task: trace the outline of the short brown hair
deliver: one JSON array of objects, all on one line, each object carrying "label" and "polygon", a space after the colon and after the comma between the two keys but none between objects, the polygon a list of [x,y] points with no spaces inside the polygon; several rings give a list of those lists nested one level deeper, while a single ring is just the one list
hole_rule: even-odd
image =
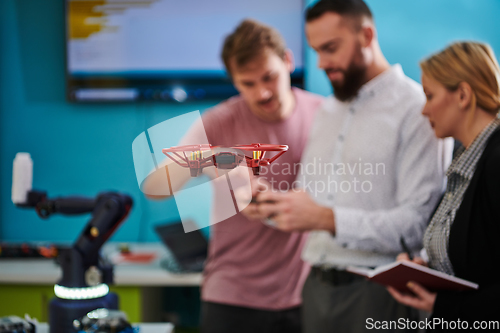
[{"label": "short brown hair", "polygon": [[461,82],[466,82],[472,87],[472,107],[479,106],[484,110],[492,114],[497,114],[500,107],[500,69],[494,53],[489,45],[476,42],[465,41],[452,44],[442,51],[431,56],[420,63],[420,67],[425,75],[440,83],[450,91],[455,91]]},{"label": "short brown hair", "polygon": [[307,8],[306,13],[306,22],[309,23],[319,18],[328,12],[336,13],[344,17],[349,17],[355,20],[355,29],[357,30],[361,29],[362,23],[362,18],[366,17],[373,21],[373,15],[366,3],[362,0],[320,0]]},{"label": "short brown hair", "polygon": [[225,39],[222,54],[222,58],[227,71],[231,76],[231,63],[234,58],[235,65],[239,67],[246,64],[265,52],[266,50],[270,50],[277,54],[280,58],[285,59],[286,45],[284,40],[278,31],[271,27],[254,20],[248,19],[244,19],[232,34],[228,35]]}]

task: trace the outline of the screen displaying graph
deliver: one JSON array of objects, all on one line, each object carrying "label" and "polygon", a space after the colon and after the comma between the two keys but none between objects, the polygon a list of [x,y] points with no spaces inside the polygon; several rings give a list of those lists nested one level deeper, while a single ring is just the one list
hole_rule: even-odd
[{"label": "screen displaying graph", "polygon": [[189,86],[195,80],[224,80],[228,81],[220,55],[224,39],[244,18],[252,18],[274,27],[282,34],[293,53],[296,67],[295,78],[302,77],[303,61],[303,0],[117,0],[66,0],[67,44],[67,68],[70,98],[74,99],[78,90],[108,88],[111,83],[117,89],[132,88],[135,93],[128,95],[143,99],[146,90],[156,92],[160,91],[162,96],[171,95],[173,81]]}]

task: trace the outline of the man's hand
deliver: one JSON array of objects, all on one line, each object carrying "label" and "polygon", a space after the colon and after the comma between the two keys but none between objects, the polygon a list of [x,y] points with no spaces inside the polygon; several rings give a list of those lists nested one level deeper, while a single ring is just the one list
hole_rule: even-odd
[{"label": "man's hand", "polygon": [[258,208],[259,204],[258,204],[256,199],[257,195],[260,191],[265,191],[267,186],[267,188],[271,188],[271,185],[263,179],[252,176],[250,184],[251,188],[251,192],[249,192],[247,188],[240,188],[235,190],[235,197],[238,202],[245,204],[250,201],[250,204],[240,212],[244,215],[249,219],[254,220],[261,220],[267,218],[267,215],[263,215]]},{"label": "man's hand", "polygon": [[275,192],[270,190],[258,193],[256,199],[259,203],[257,206],[257,210],[260,216],[271,218],[275,224],[275,228],[288,232],[298,231],[321,230],[327,230],[335,234],[335,224],[333,210],[330,208],[321,206],[315,203],[306,192],[297,190],[286,192]]},{"label": "man's hand", "polygon": [[432,312],[436,298],[437,293],[430,292],[426,289],[420,285],[414,282],[410,281],[407,286],[415,295],[404,294],[389,286],[387,289],[389,292],[399,303],[416,308],[416,309],[423,310],[428,312]]}]

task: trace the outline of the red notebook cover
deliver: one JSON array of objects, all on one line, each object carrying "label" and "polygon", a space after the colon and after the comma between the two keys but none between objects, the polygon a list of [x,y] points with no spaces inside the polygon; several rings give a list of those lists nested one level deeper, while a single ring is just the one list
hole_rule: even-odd
[{"label": "red notebook cover", "polygon": [[478,285],[472,282],[452,276],[430,268],[407,261],[401,261],[378,267],[375,270],[355,267],[348,267],[346,271],[367,277],[370,280],[386,286],[391,286],[400,291],[405,292],[411,292],[405,285],[410,281],[416,282],[423,286],[430,291],[449,290],[460,291],[477,289]]}]

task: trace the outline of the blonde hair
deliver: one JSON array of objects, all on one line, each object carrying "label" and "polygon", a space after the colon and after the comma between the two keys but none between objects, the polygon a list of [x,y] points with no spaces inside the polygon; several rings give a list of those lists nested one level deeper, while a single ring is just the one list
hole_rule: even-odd
[{"label": "blonde hair", "polygon": [[466,82],[471,86],[472,94],[471,105],[473,110],[477,106],[494,115],[498,114],[500,106],[500,69],[494,53],[489,45],[476,42],[467,41],[454,43],[442,51],[431,56],[420,63],[420,66],[424,74],[445,86],[449,91],[455,91],[461,82]]}]

